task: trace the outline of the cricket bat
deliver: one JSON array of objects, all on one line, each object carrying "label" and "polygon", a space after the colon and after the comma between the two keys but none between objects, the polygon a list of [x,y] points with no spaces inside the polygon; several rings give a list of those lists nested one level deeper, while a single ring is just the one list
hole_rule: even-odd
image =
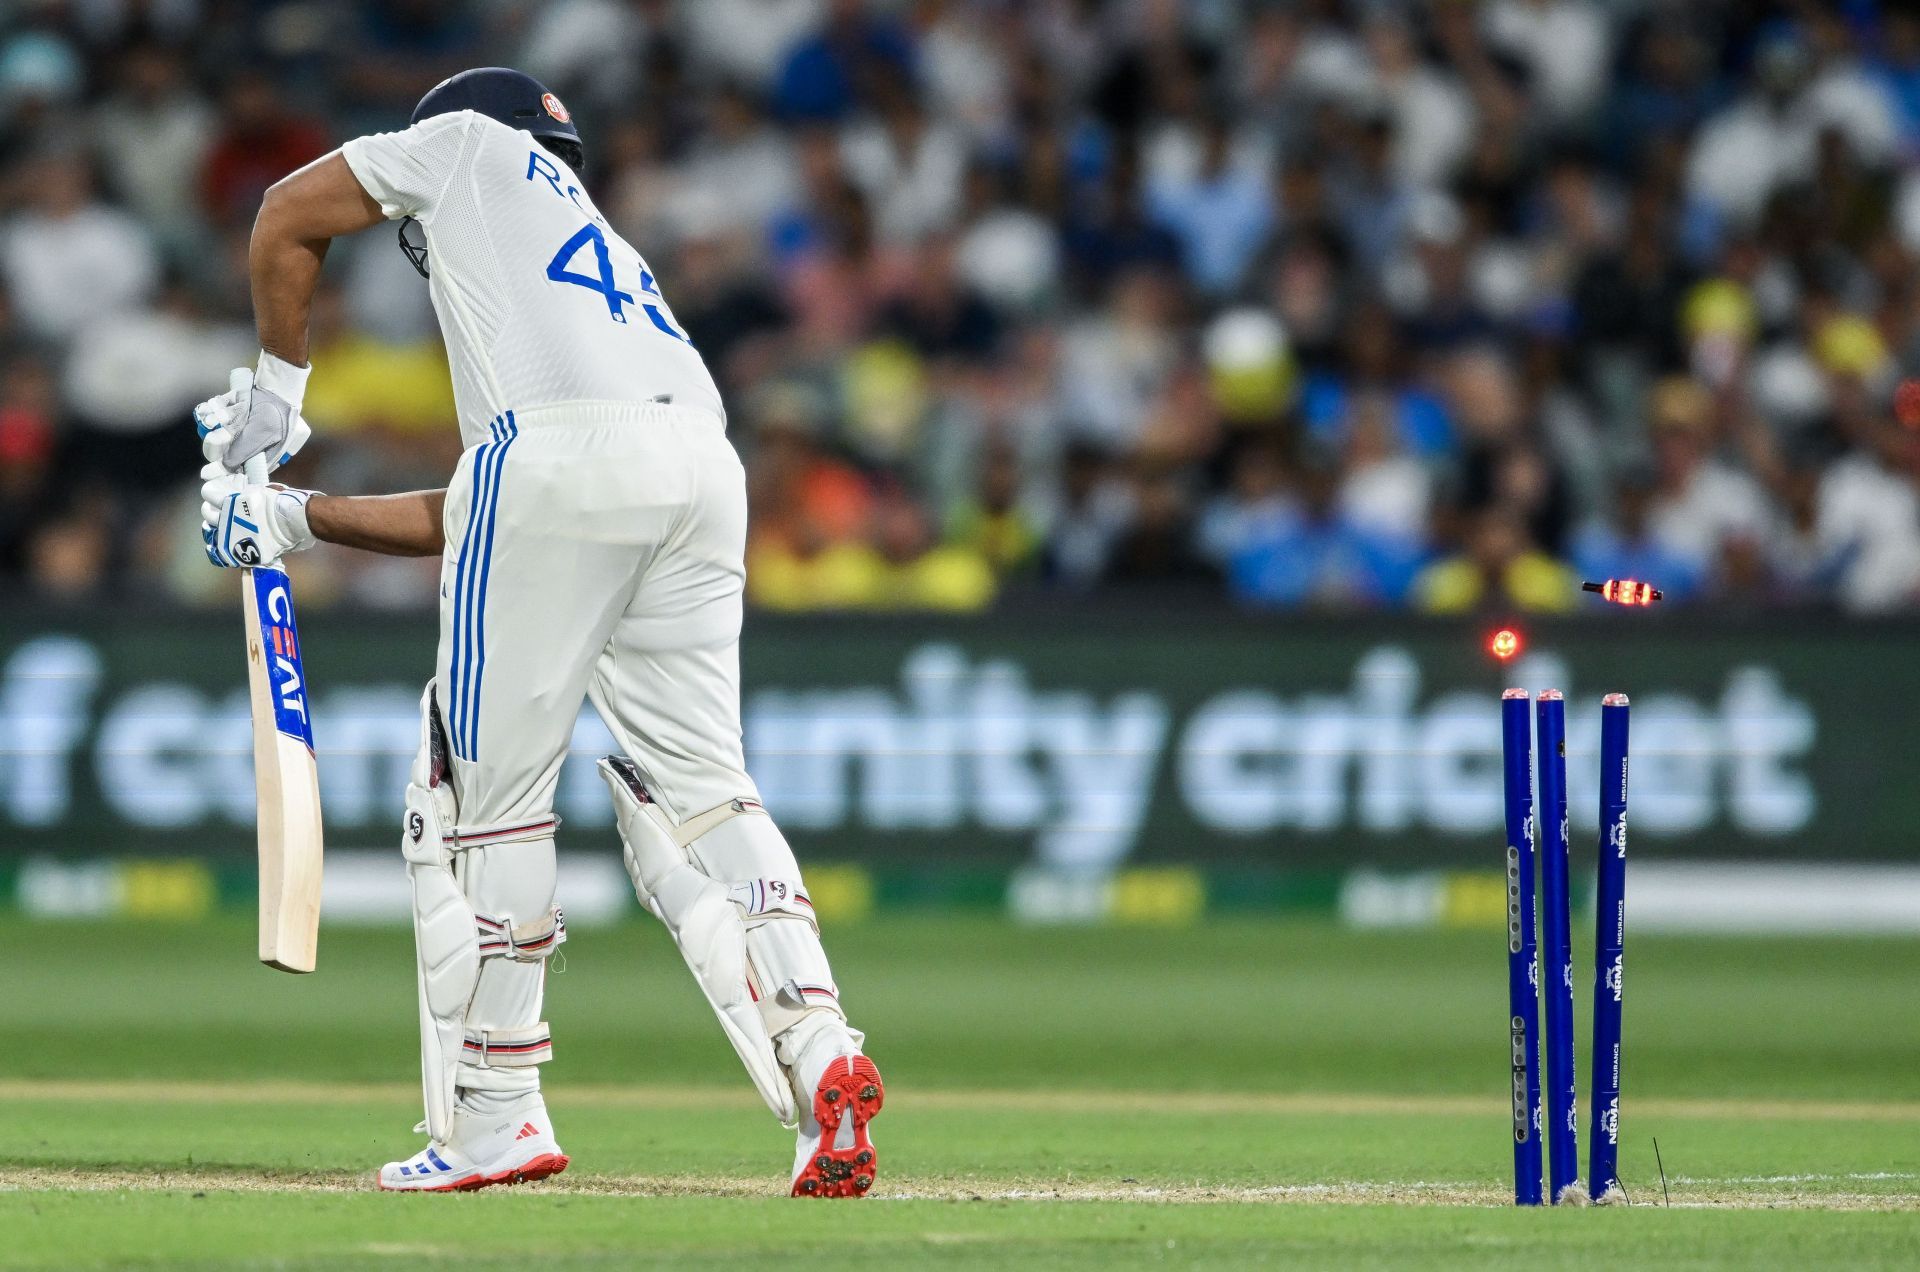
[{"label": "cricket bat", "polygon": [[[312,972],[316,965],[323,850],[321,812],[307,694],[290,580],[278,565],[243,568],[243,594],[257,802],[257,840],[259,887],[259,961],[292,974]],[[268,463],[264,454],[246,462],[248,484],[265,483]],[[238,391],[251,385],[251,371],[235,370],[230,387]]]}]

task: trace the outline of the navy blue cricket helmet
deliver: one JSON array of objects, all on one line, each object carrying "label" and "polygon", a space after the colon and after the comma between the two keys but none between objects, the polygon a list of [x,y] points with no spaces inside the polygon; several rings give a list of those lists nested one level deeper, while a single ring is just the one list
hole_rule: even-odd
[{"label": "navy blue cricket helmet", "polygon": [[[429,90],[416,105],[409,123],[414,124],[441,115],[468,109],[515,129],[527,132],[578,174],[584,164],[584,147],[570,114],[559,98],[533,77],[511,68],[481,67],[459,72]],[[398,231],[401,247],[422,277],[429,277],[426,246],[408,235],[414,218],[403,218]]]},{"label": "navy blue cricket helmet", "polygon": [[434,116],[468,109],[513,128],[526,131],[545,143],[560,143],[559,151],[564,159],[568,145],[577,152],[582,149],[581,138],[564,104],[537,80],[522,72],[497,66],[465,70],[441,82],[420,99],[409,122],[416,124]]}]

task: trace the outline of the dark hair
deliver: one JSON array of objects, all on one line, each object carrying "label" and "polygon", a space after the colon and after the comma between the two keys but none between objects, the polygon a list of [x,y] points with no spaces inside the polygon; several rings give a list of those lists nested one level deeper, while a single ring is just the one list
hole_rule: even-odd
[{"label": "dark hair", "polygon": [[577,175],[583,174],[584,166],[584,148],[578,141],[549,137],[538,138],[541,145],[567,165]]}]

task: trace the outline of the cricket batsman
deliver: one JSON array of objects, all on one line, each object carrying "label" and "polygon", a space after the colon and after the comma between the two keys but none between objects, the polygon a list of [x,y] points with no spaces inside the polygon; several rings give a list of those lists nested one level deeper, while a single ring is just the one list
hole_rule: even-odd
[{"label": "cricket batsman", "polygon": [[[542,1006],[546,963],[567,934],[555,898],[555,786],[583,698],[591,701],[624,752],[601,761],[638,899],[667,927],[767,1106],[798,1135],[794,1196],[860,1196],[873,1184],[876,1157],[866,1128],[885,1098],[880,1076],[843,1010],[797,862],[744,768],[737,683],[747,509],[742,467],[727,439],[720,393],[645,261],[608,223],[581,184],[582,140],[563,103],[527,74],[484,67],[452,76],[422,97],[405,131],[360,137],[283,179],[266,193],[251,237],[250,278],[261,351],[252,381],[195,409],[204,449],[203,536],[218,566],[262,565],[320,540],[394,555],[441,555],[438,658],[421,700],[421,740],[406,793],[401,846],[412,885],[427,1146],[378,1172],[381,1189],[443,1192],[540,1179],[568,1165],[540,1092],[539,1067],[553,1052]],[[428,283],[448,353],[465,450],[446,490],[350,498],[248,482],[241,469],[256,454],[281,462],[304,443],[309,309],[331,239],[398,220],[400,241]]]}]

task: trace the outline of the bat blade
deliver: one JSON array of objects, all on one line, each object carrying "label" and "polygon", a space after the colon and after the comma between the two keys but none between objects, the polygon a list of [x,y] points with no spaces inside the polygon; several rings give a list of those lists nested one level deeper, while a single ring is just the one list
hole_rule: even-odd
[{"label": "bat blade", "polygon": [[245,614],[257,801],[257,837],[259,876],[259,960],[266,965],[289,972],[312,972],[316,964],[323,856],[322,821],[306,683],[290,583],[284,571],[268,566],[243,571],[243,606]]}]

